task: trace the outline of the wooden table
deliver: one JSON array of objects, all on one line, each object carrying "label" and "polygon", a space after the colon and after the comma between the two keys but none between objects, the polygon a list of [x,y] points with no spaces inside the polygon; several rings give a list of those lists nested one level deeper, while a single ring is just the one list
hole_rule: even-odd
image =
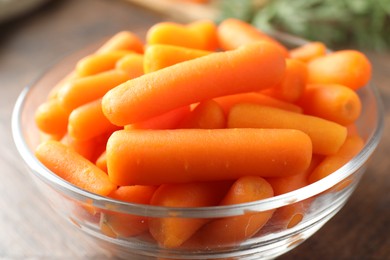
[{"label": "wooden table", "polygon": [[[48,209],[45,200],[40,194],[29,177],[15,148],[11,137],[10,122],[11,112],[15,101],[20,91],[50,65],[67,53],[77,50],[91,43],[124,29],[137,32],[165,18],[160,15],[147,11],[123,1],[94,0],[53,1],[33,13],[16,20],[0,26],[0,157],[0,259],[98,259],[115,258],[109,254],[81,237],[79,232],[71,228]],[[387,121],[382,141],[374,155],[369,167],[358,188],[346,206],[316,234],[307,241],[289,253],[279,258],[284,260],[293,259],[390,259],[390,159],[390,142],[389,121]],[[373,63],[374,69],[373,83],[381,90],[387,119],[390,115],[389,103],[390,99],[390,54],[368,53]]]}]

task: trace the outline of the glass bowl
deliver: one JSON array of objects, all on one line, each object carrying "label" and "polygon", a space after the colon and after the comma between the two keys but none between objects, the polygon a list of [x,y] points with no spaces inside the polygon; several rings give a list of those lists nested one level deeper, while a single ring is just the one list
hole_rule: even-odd
[{"label": "glass bowl", "polygon": [[[34,150],[39,142],[39,133],[34,121],[34,113],[39,105],[46,99],[51,88],[74,68],[77,61],[94,50],[98,43],[75,54],[68,56],[59,63],[51,67],[35,82],[23,90],[18,99],[13,112],[12,123],[13,137],[17,148],[27,167],[29,176],[33,178],[55,212],[81,231],[86,233],[101,246],[107,249],[116,256],[131,259],[271,259],[281,255],[299,245],[318,230],[343,207],[355,189],[365,171],[369,159],[378,145],[382,131],[384,118],[378,93],[373,86],[368,85],[358,91],[362,104],[362,114],[356,123],[359,133],[365,140],[364,148],[351,160],[335,172],[315,183],[285,194],[262,200],[238,205],[191,208],[172,208],[128,203],[93,194],[68,183],[43,166],[34,155]],[[104,224],[107,217],[119,215],[125,218],[139,217],[142,221],[159,218],[194,219],[203,219],[211,221],[227,218],[251,216],[255,218],[260,212],[275,210],[274,215],[261,230],[247,240],[235,243],[213,243],[213,245],[199,246],[188,244],[175,248],[164,248],[158,245],[148,232],[134,236],[118,235]],[[297,46],[307,42],[305,40],[289,35],[278,33],[273,35],[288,46]],[[305,206],[305,214],[296,216],[293,225],[278,213]],[[225,232],[222,227],[220,233]]]}]

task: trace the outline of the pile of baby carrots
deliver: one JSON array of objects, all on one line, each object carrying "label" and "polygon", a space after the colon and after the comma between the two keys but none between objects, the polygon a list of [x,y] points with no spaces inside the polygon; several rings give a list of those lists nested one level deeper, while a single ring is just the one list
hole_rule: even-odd
[{"label": "pile of baby carrots", "polygon": [[[248,24],[237,19],[228,19],[217,25],[210,21],[199,21],[184,25],[170,22],[158,23],[150,28],[144,41],[131,32],[125,31],[116,34],[95,52],[81,59],[63,80],[54,86],[47,99],[36,111],[36,123],[42,135],[41,142],[36,151],[37,158],[50,170],[65,180],[90,192],[128,202],[170,207],[201,207],[238,204],[260,200],[292,191],[324,178],[345,164],[361,150],[364,144],[354,124],[361,112],[361,102],[355,90],[365,86],[371,77],[371,65],[363,53],[353,50],[328,52],[323,43],[313,42],[291,49]],[[129,237],[149,233],[161,247],[170,248],[185,246],[207,247],[238,244],[255,235],[267,223],[282,223],[283,228],[290,228],[301,221],[311,202],[303,201],[280,209],[212,220],[184,218],[149,218],[111,212],[101,213],[100,226],[103,233],[113,237]]]}]

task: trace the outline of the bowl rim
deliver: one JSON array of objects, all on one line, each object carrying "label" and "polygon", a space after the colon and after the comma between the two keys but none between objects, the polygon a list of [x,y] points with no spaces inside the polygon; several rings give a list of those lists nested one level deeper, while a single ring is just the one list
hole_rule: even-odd
[{"label": "bowl rim", "polygon": [[[45,70],[30,84],[24,87],[17,99],[12,112],[11,122],[12,134],[15,145],[24,162],[37,177],[51,186],[54,186],[71,197],[92,206],[100,208],[113,210],[124,213],[153,217],[176,217],[191,218],[195,217],[204,218],[226,217],[244,214],[250,212],[256,212],[274,209],[306,199],[319,194],[329,189],[354,173],[365,163],[374,151],[380,141],[384,126],[384,113],[383,107],[378,90],[370,82],[362,89],[371,92],[375,101],[377,117],[376,127],[367,139],[363,149],[351,160],[346,164],[331,174],[316,182],[296,190],[284,194],[261,200],[252,202],[232,205],[189,208],[179,207],[167,207],[130,203],[95,194],[82,189],[64,180],[46,168],[35,156],[33,151],[31,150],[23,133],[22,118],[23,109],[29,94],[37,85],[53,68],[49,66],[47,70]],[[296,45],[299,45],[310,42],[299,37],[284,33],[278,32],[273,32],[272,35],[280,39]],[[54,64],[59,65],[64,59],[64,57]]]}]

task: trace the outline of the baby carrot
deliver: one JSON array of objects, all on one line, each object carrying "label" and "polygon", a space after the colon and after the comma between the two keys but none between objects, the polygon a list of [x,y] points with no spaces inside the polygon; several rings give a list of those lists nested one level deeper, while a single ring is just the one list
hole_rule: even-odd
[{"label": "baby carrot", "polygon": [[131,53],[118,60],[115,66],[116,69],[119,70],[126,72],[129,76],[131,78],[135,78],[140,76],[144,74],[143,64],[144,62],[144,56],[140,54],[132,53]]},{"label": "baby carrot", "polygon": [[323,156],[315,155],[313,155],[312,159],[309,166],[306,170],[299,173],[295,175],[283,177],[269,178],[265,178],[272,187],[274,191],[275,196],[287,193],[298,189],[308,185],[309,184],[308,177],[317,166],[319,165],[323,158]]},{"label": "baby carrot", "polygon": [[308,85],[302,97],[298,103],[303,109],[305,114],[308,114],[324,118],[325,119],[330,120],[342,125],[347,125],[351,124],[360,116],[361,110],[361,102],[357,93],[353,90],[345,86],[336,84],[317,84],[313,85]]},{"label": "baby carrot", "polygon": [[308,83],[313,84],[339,84],[347,86],[354,90],[356,90],[366,85],[371,77],[371,65],[368,59],[363,53],[353,50],[344,50],[331,53],[325,56],[314,59],[308,63]]},{"label": "baby carrot", "polygon": [[233,180],[242,176],[253,175],[267,177],[287,176],[296,174],[306,169],[310,163],[312,151],[312,145],[309,137],[301,131],[288,129],[177,129],[175,130],[149,130],[129,131],[121,130],[113,133],[107,143],[107,159],[108,173],[111,181],[119,185],[155,185],[167,183],[180,183],[200,181]]},{"label": "baby carrot", "polygon": [[149,73],[178,63],[196,58],[210,54],[212,52],[197,49],[193,49],[179,46],[172,45],[158,44],[154,44],[148,46],[145,51],[144,58],[145,56],[144,63],[144,69],[145,73]]},{"label": "baby carrot", "polygon": [[[156,191],[152,197],[151,204],[156,206],[173,207],[197,207],[216,206],[220,201],[229,189],[231,182],[206,182],[204,183],[167,184],[165,184],[160,186]],[[167,248],[175,248],[180,246],[186,241],[200,228],[210,220],[203,218],[190,218],[170,217],[168,218],[151,218],[149,221],[149,230],[152,236],[156,239],[160,246]]]},{"label": "baby carrot", "polygon": [[325,45],[321,42],[310,42],[290,50],[289,52],[291,58],[300,60],[304,62],[309,62],[309,61],[319,57],[324,56],[326,55],[327,49]]},{"label": "baby carrot", "polygon": [[79,154],[85,158],[92,162],[95,162],[96,160],[105,149],[106,144],[109,136],[112,132],[109,132],[93,138],[84,140],[79,140],[72,137],[68,134],[67,134],[62,138],[60,142],[71,148]]},{"label": "baby carrot", "polygon": [[230,111],[228,118],[228,128],[277,128],[296,129],[304,132],[309,135],[313,146],[313,153],[318,154],[327,155],[336,153],[340,148],[344,142],[347,134],[347,128],[331,121],[308,115],[300,114],[276,108],[269,107],[251,104],[240,104],[233,107]]},{"label": "baby carrot", "polygon": [[218,27],[217,34],[220,45],[222,49],[226,50],[230,50],[235,49],[241,46],[249,43],[261,41],[265,41],[270,43],[274,45],[284,57],[288,57],[289,53],[286,47],[271,37],[260,31],[260,30],[245,22],[234,18],[229,18],[220,23]]},{"label": "baby carrot", "polygon": [[79,77],[78,76],[75,71],[72,71],[69,73],[62,79],[56,84],[54,86],[50,91],[48,95],[48,99],[53,99],[57,98],[57,95],[60,89],[70,81],[75,79]]},{"label": "baby carrot", "polygon": [[[143,233],[148,230],[148,219],[147,217],[115,212],[108,211],[103,214],[101,219],[100,226],[102,230],[108,230],[114,234],[114,237],[129,237],[138,235]],[[124,186],[120,187],[109,194],[108,196],[114,199],[123,201],[131,203],[142,204],[150,204],[151,199],[157,187],[151,186],[146,186],[136,185],[134,186]]]},{"label": "baby carrot", "polygon": [[125,50],[134,51],[139,53],[143,53],[143,44],[139,37],[133,33],[128,31],[121,31],[116,34],[104,43],[97,51],[97,53],[102,53],[119,50]]},{"label": "baby carrot", "polygon": [[305,89],[307,80],[307,65],[303,62],[296,59],[286,59],[286,72],[283,80],[278,84],[271,88],[262,91],[260,92],[287,102],[296,102],[302,95]]},{"label": "baby carrot", "polygon": [[67,111],[71,111],[76,108],[82,105],[95,100],[102,98],[107,91],[126,81],[130,79],[128,75],[124,71],[112,70],[110,71],[104,72],[94,75],[77,79],[71,81],[62,88],[58,93],[58,98],[61,104]]},{"label": "baby carrot", "polygon": [[310,198],[305,200],[301,201],[278,208],[274,213],[270,221],[269,220],[269,225],[278,230],[278,231],[286,229],[292,228],[301,222],[309,209],[313,198]]},{"label": "baby carrot", "polygon": [[76,67],[76,72],[79,77],[83,77],[93,75],[102,72],[114,69],[117,61],[123,57],[132,52],[123,50],[121,51],[114,51],[89,55],[83,58],[77,62]]},{"label": "baby carrot", "polygon": [[[208,247],[222,247],[236,245],[255,235],[267,222],[271,217],[274,211],[273,209],[268,211],[258,212],[248,212],[242,215],[231,217],[227,217],[211,221],[201,228],[194,238],[195,240],[199,239],[201,244]],[[252,176],[244,176],[235,181],[228,192],[219,205],[224,205],[222,206],[251,202],[268,198],[273,197],[273,190],[271,186],[267,181],[260,177]]]},{"label": "baby carrot", "polygon": [[147,120],[131,124],[125,126],[124,129],[128,130],[141,129],[160,129],[158,130],[167,129],[172,129],[176,128],[183,119],[184,118],[190,113],[190,107],[188,106],[183,106],[185,107],[178,108],[163,114],[159,116],[154,117]]},{"label": "baby carrot", "polygon": [[99,99],[94,101],[87,103],[77,108],[72,111],[69,117],[68,127],[68,131],[69,135],[76,139],[81,140],[85,140],[90,139],[108,132],[112,132],[120,128],[112,124],[104,115],[102,111],[101,104],[101,99]]},{"label": "baby carrot", "polygon": [[256,92],[247,92],[249,93],[244,93],[225,96],[220,97],[213,99],[221,106],[227,116],[232,107],[237,104],[242,103],[249,103],[261,105],[274,107],[287,110],[293,112],[302,113],[302,109],[298,106],[294,104],[287,102]]},{"label": "baby carrot", "polygon": [[211,21],[205,20],[201,20],[203,21],[198,21],[184,25],[176,23],[170,22],[164,22],[158,23],[153,26],[149,29],[147,33],[146,40],[148,45],[159,44],[163,44],[180,46],[189,48],[213,51],[218,47],[218,42],[216,33],[217,29],[215,24]]},{"label": "baby carrot", "polygon": [[191,113],[188,114],[179,124],[178,128],[193,128],[208,129],[212,129],[225,128],[226,124],[226,120],[224,112],[217,102],[211,100],[207,100],[209,101],[200,102]]},{"label": "baby carrot", "polygon": [[360,152],[364,145],[363,139],[358,135],[349,135],[346,140],[337,153],[325,157],[323,161],[315,168],[309,177],[309,183],[313,183],[327,176],[337,170],[344,165]]},{"label": "baby carrot", "polygon": [[[323,156],[313,155],[310,165],[307,170],[295,175],[281,178],[269,178],[265,179],[270,183],[274,191],[275,196],[287,193],[298,189],[308,185],[309,184],[308,177],[319,163],[322,161]],[[270,221],[272,226],[277,226],[283,229],[291,228],[299,223],[303,218],[307,210],[311,203],[311,198],[303,201],[298,202],[276,209]]]},{"label": "baby carrot", "polygon": [[97,167],[101,169],[102,170],[107,173],[107,162],[106,151],[105,151],[103,152],[102,152],[100,156],[97,158],[95,163]]},{"label": "baby carrot", "polygon": [[59,141],[64,137],[64,134],[58,135],[52,134],[48,134],[44,132],[40,131],[39,132],[39,141],[42,142],[50,140],[54,140]]},{"label": "baby carrot", "polygon": [[285,63],[284,59],[273,45],[262,42],[244,46],[236,50],[211,54],[195,59],[187,61],[138,77],[118,86],[110,91],[104,96],[102,104],[104,113],[111,122],[118,125],[124,125],[147,119],[164,113],[176,108],[221,96],[258,90],[275,85],[282,80],[285,69]]},{"label": "baby carrot", "polygon": [[66,111],[55,97],[54,99],[50,99],[43,103],[39,106],[35,113],[35,121],[39,129],[44,132],[51,135],[61,136],[65,134],[67,130],[69,112]]},{"label": "baby carrot", "polygon": [[89,161],[80,155],[71,148],[57,141],[48,141],[40,144],[36,149],[35,154],[39,161],[49,169],[63,179],[77,186],[90,192],[105,196],[114,190],[116,186],[110,182],[106,173],[102,171]]}]

